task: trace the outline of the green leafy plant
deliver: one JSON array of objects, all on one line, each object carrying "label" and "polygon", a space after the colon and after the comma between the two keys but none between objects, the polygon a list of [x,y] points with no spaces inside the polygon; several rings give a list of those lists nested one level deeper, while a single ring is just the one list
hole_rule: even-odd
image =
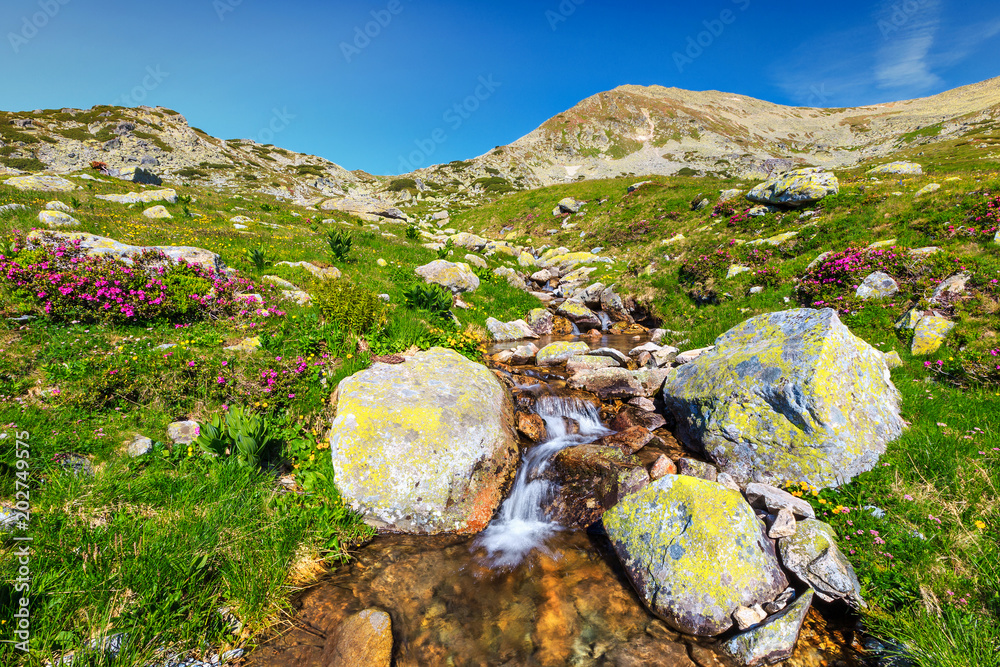
[{"label": "green leafy plant", "polygon": [[270,266],[271,262],[266,253],[265,249],[261,246],[256,248],[250,248],[246,250],[247,258],[257,271],[261,271]]},{"label": "green leafy plant", "polygon": [[405,237],[410,240],[417,240],[419,237],[419,232],[417,226],[411,224],[406,227],[405,233]]},{"label": "green leafy plant", "polygon": [[448,318],[453,300],[450,292],[438,285],[432,284],[415,284],[404,292],[405,304],[412,309],[425,310],[439,318]]},{"label": "green leafy plant", "polygon": [[240,465],[257,467],[266,456],[275,443],[275,439],[267,422],[259,416],[240,407],[232,407],[223,418],[217,414],[208,422],[200,425],[200,434],[192,445],[192,450],[195,446],[206,454],[218,457],[230,457]]},{"label": "green leafy plant", "polygon": [[438,259],[446,259],[453,249],[454,245],[450,238],[441,249],[440,247],[437,251],[437,255]]},{"label": "green leafy plant", "polygon": [[70,197],[71,204],[73,208],[79,208],[81,202],[77,197],[73,196]]},{"label": "green leafy plant", "polygon": [[351,250],[353,243],[353,237],[347,232],[337,230],[328,232],[327,239],[331,253],[335,259],[341,262],[345,262]]}]

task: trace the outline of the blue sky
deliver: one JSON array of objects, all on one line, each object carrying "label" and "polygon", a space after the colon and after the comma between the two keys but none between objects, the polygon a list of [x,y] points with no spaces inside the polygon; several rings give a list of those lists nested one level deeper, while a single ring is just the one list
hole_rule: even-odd
[{"label": "blue sky", "polygon": [[0,109],[13,110],[90,106],[109,103],[162,105],[183,113],[193,125],[222,138],[258,138],[293,150],[321,155],[348,168],[383,174],[398,173],[407,161],[414,167],[472,157],[514,140],[588,96],[627,83],[734,92],[788,105],[849,106],[924,96],[1000,75],[1000,5],[993,0],[845,0],[823,3],[752,0],[623,3],[598,0],[510,0],[487,3],[405,0],[323,2],[316,0],[175,0],[167,4],[126,0],[4,0],[0,5]]}]

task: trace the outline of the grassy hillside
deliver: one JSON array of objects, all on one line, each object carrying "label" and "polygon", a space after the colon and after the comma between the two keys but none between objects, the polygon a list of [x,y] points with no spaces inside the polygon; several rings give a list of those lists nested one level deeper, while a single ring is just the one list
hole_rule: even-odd
[{"label": "grassy hillside", "polygon": [[[883,352],[898,352],[903,364],[891,374],[903,397],[903,416],[911,425],[902,438],[891,445],[879,468],[834,491],[816,492],[793,484],[793,489],[811,499],[821,517],[835,526],[860,575],[870,605],[864,620],[879,633],[900,643],[922,665],[994,664],[1000,617],[1000,402],[1000,246],[996,241],[1000,212],[1000,165],[982,144],[958,142],[914,157],[924,164],[926,176],[873,179],[863,169],[840,172],[841,192],[811,208],[815,216],[798,211],[748,217],[749,203],[741,198],[713,207],[721,190],[755,184],[730,180],[655,177],[630,195],[626,190],[637,178],[578,183],[520,193],[458,216],[456,225],[518,241],[578,247],[603,246],[622,268],[600,277],[642,297],[682,350],[708,345],[729,328],[757,314],[796,307],[835,307],[850,330]],[[920,357],[910,354],[912,331],[893,326],[913,305],[926,308],[937,284],[960,272],[970,276],[965,293],[934,308],[957,324],[938,352]],[[886,299],[863,301],[854,295],[859,282],[878,269],[898,280],[900,292]],[[567,195],[587,202],[580,215],[554,218],[553,205]],[[942,186],[938,191],[916,197],[916,192],[932,182]],[[713,205],[695,212],[690,204],[707,197]],[[726,279],[734,264],[751,270]],[[909,250],[930,247],[940,250],[913,254]]]},{"label": "grassy hillside", "polygon": [[[339,380],[369,365],[371,356],[442,344],[479,358],[487,314],[513,319],[539,302],[483,270],[481,288],[464,298],[470,309],[456,309],[458,322],[407,304],[407,293],[420,282],[413,269],[438,257],[416,230],[396,221],[374,226],[340,213],[323,221],[317,212],[250,195],[222,194],[198,187],[178,187],[178,203],[165,205],[173,218],[149,221],[141,212],[150,204],[122,205],[97,199],[95,195],[143,188],[119,181],[97,182],[73,179],[85,187],[70,194],[25,193],[0,184],[0,205],[16,203],[27,209],[0,214],[4,280],[0,295],[0,421],[7,446],[0,448],[0,506],[13,507],[19,480],[14,438],[29,443],[30,531],[37,549],[32,559],[32,664],[40,664],[84,642],[127,631],[126,664],[145,664],[158,654],[252,645],[253,639],[281,618],[290,593],[322,573],[324,563],[340,562],[370,532],[342,503],[333,484],[327,437],[329,396]],[[216,251],[239,278],[210,277],[191,271],[167,272],[160,304],[149,298],[135,316],[64,298],[45,314],[45,281],[62,271],[108,271],[107,266],[78,259],[68,247],[63,257],[23,249],[26,232],[39,226],[37,213],[54,199],[73,207],[81,230],[133,244],[192,245]],[[203,423],[245,409],[263,424],[269,444],[261,454],[261,465],[229,465],[194,446],[170,445],[166,425],[187,418]],[[265,275],[279,276],[316,297],[307,307],[280,300],[280,289],[260,280]],[[273,266],[279,261],[311,261],[321,267],[338,266],[345,280],[324,283],[299,267]],[[12,262],[48,267],[31,289],[11,279]],[[0,616],[11,619],[20,596],[7,584],[0,585]],[[223,301],[233,288],[262,296],[264,304],[226,306]],[[124,445],[141,433],[154,441],[151,453],[132,459]],[[354,242],[343,260],[330,253],[329,232],[348,235]],[[0,560],[0,581],[13,582],[18,564],[6,552]],[[0,643],[0,664],[14,664],[22,657],[7,643]],[[214,285],[215,301],[195,302],[186,295]],[[225,350],[251,338],[260,342],[257,351]],[[511,257],[490,259],[492,266],[515,266]],[[0,641],[11,640],[12,627],[0,624]],[[66,258],[85,268],[57,269]]]}]

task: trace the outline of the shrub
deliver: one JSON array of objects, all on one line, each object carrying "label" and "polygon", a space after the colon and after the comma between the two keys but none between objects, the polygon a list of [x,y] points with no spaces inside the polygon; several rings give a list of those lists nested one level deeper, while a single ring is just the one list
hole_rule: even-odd
[{"label": "shrub", "polygon": [[343,331],[361,335],[384,324],[386,305],[377,295],[343,280],[326,281],[315,291],[314,300],[321,314],[328,324],[332,325]]},{"label": "shrub", "polygon": [[414,225],[408,225],[405,231],[405,237],[410,240],[417,240],[419,237],[419,233],[418,228]]},{"label": "shrub", "polygon": [[405,178],[401,179],[395,179],[391,181],[387,187],[387,190],[391,192],[399,192],[405,190],[412,190],[417,188],[415,179]]},{"label": "shrub", "polygon": [[[12,245],[18,252],[0,257],[0,287],[19,308],[42,313],[51,319],[105,322],[134,322],[194,315],[204,318],[232,317],[247,314],[250,308],[241,293],[266,294],[266,288],[246,279],[217,274],[211,269],[181,261],[176,263],[158,251],[149,251],[131,258],[131,265],[119,258],[105,255],[91,256],[79,248],[79,239],[70,244],[34,246],[16,238]],[[267,315],[283,315],[282,311],[270,310]],[[263,313],[263,303],[258,303],[258,312]]]}]

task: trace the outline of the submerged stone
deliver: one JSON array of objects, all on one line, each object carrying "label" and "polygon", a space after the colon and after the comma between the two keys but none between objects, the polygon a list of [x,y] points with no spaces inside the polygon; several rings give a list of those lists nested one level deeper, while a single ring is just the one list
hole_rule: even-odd
[{"label": "submerged stone", "polygon": [[735,636],[723,643],[722,649],[739,664],[745,667],[755,667],[777,663],[792,657],[802,625],[810,608],[813,597],[813,590],[808,590],[787,608],[778,614],[767,619],[763,624]]}]

